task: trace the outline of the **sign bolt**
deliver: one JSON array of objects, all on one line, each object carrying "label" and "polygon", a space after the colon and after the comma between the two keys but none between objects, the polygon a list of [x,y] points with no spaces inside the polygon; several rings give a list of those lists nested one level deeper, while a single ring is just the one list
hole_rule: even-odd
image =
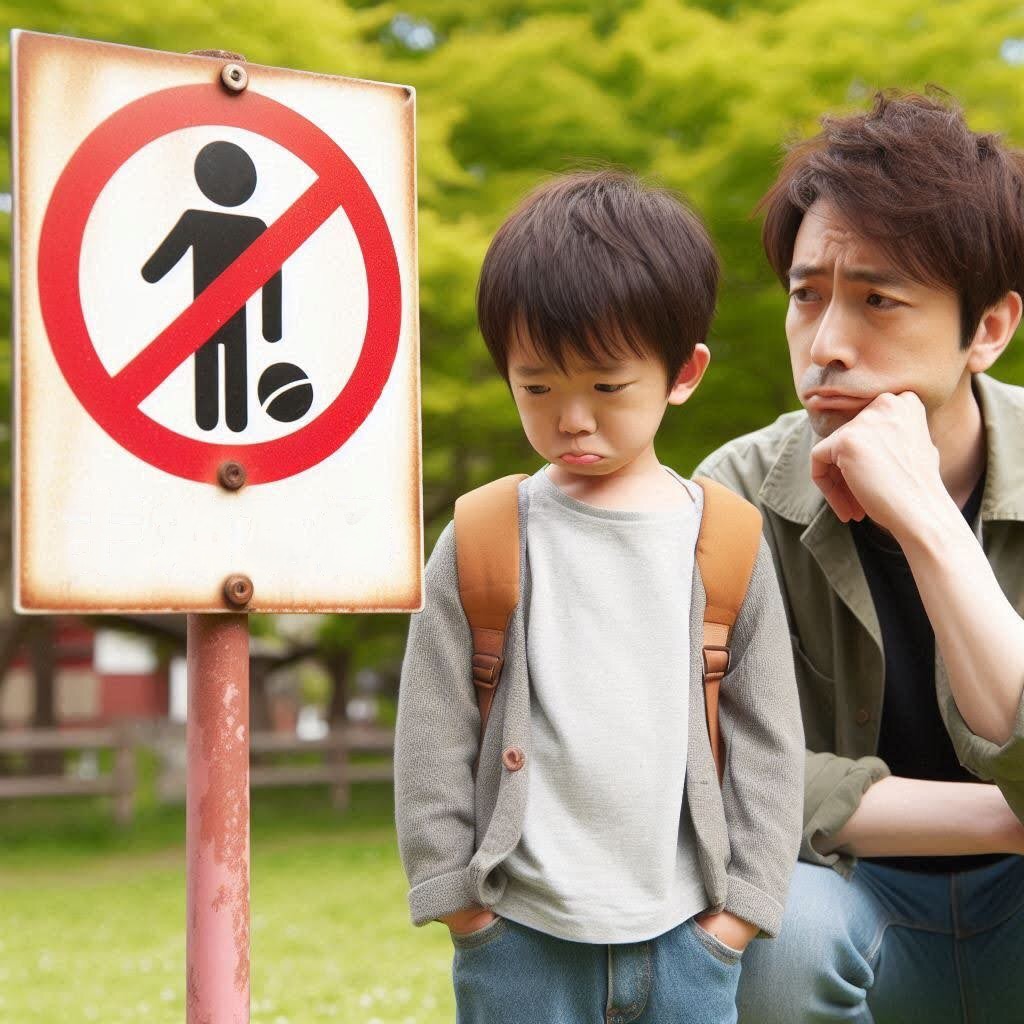
[{"label": "sign bolt", "polygon": [[245,485],[247,478],[245,469],[239,462],[227,461],[218,466],[218,482],[225,490],[232,491],[240,490]]},{"label": "sign bolt", "polygon": [[253,583],[249,577],[241,574],[233,574],[226,579],[223,590],[227,603],[234,607],[241,608],[247,606],[252,599],[254,592]]},{"label": "sign bolt", "polygon": [[229,63],[224,66],[221,72],[221,79],[223,84],[229,91],[239,93],[246,89],[248,82],[248,76],[246,70],[240,65],[236,63]]}]

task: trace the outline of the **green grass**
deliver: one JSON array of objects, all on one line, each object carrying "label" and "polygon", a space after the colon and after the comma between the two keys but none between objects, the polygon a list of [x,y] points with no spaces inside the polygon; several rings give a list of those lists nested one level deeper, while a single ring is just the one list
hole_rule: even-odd
[{"label": "green grass", "polygon": [[[0,801],[0,1021],[35,1024],[75,1022],[181,1024],[184,1020],[184,809],[144,803],[131,830],[118,830],[104,800]],[[332,811],[325,788],[256,791],[252,798],[252,1024],[293,1024],[326,1021],[366,1024],[446,1024],[454,1019],[450,978],[451,944],[440,925],[415,930],[408,921],[405,881],[397,855],[390,786],[375,784],[354,787],[351,809],[343,815]]]}]

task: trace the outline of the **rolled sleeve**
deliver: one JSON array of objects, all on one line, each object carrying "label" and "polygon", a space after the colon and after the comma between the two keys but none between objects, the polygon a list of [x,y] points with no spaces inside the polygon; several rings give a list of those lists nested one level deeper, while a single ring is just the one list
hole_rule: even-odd
[{"label": "rolled sleeve", "polygon": [[967,724],[956,705],[944,667],[936,672],[936,689],[940,710],[960,763],[980,779],[995,782],[1018,819],[1024,822],[1024,694],[1018,705],[1012,733],[1005,743],[997,744],[974,733]]},{"label": "rolled sleeve", "polygon": [[848,875],[856,860],[852,855],[839,851],[823,854],[814,848],[813,842],[818,836],[834,836],[847,822],[856,810],[864,794],[870,786],[890,774],[888,766],[878,757],[870,756],[857,759],[844,758],[832,753],[807,751],[805,759],[804,824],[800,850],[800,859],[820,865],[832,867],[841,874]]},{"label": "rolled sleeve", "polygon": [[476,904],[477,898],[468,867],[429,878],[412,888],[408,895],[412,924],[422,925],[446,915]]}]

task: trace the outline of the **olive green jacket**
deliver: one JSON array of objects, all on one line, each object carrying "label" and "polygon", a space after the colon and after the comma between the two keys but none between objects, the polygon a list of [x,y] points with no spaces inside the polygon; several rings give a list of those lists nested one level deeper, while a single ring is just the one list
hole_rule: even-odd
[{"label": "olive green jacket", "polygon": [[[728,485],[763,510],[765,535],[772,550],[787,611],[806,739],[804,815],[800,858],[848,873],[854,858],[841,853],[820,854],[811,843],[815,836],[835,834],[853,813],[867,787],[890,773],[877,754],[884,681],[884,661],[879,623],[850,529],[837,518],[810,477],[810,451],[816,440],[805,411],[785,414],[770,426],[732,441],[708,457],[695,471]],[[979,374],[973,380],[986,431],[987,472],[979,520],[973,525],[1000,586],[1018,613],[1024,615],[1024,390]],[[1024,822],[1024,702],[1019,706],[1013,736],[1001,747],[973,733],[956,708],[942,659],[936,652],[935,685],[940,712],[961,764],[981,779],[995,781],[1019,818]]]}]

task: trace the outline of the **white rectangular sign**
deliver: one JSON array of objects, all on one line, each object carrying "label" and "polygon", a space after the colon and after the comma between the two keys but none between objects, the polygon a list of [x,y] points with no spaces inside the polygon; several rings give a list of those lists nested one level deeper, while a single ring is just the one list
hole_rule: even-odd
[{"label": "white rectangular sign", "polygon": [[416,238],[414,92],[408,87],[271,68],[223,57],[177,55],[35,33],[12,34],[15,223],[15,603],[20,611],[406,611],[421,604],[422,548]]}]

